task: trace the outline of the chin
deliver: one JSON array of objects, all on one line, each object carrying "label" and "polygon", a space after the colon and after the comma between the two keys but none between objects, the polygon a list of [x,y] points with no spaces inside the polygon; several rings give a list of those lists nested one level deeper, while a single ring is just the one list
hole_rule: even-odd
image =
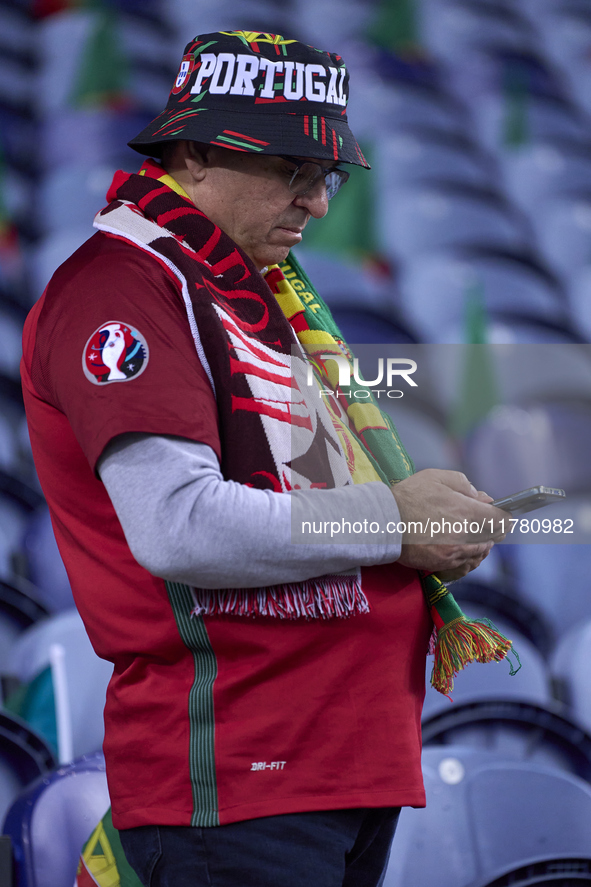
[{"label": "chin", "polygon": [[283,262],[287,257],[291,248],[292,247],[286,246],[284,247],[274,247],[265,252],[265,254],[255,257],[254,260],[255,264],[260,271],[263,268]]}]

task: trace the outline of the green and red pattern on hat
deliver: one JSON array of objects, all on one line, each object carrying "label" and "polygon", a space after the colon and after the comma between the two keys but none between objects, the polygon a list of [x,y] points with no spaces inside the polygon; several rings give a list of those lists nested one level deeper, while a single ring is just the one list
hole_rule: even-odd
[{"label": "green and red pattern on hat", "polygon": [[197,37],[187,45],[164,111],[129,144],[141,153],[160,157],[163,143],[179,139],[186,139],[223,146],[232,150],[278,155],[285,154],[351,163],[368,168],[368,164],[348,125],[349,76],[343,57],[282,36],[260,31],[222,31]]}]

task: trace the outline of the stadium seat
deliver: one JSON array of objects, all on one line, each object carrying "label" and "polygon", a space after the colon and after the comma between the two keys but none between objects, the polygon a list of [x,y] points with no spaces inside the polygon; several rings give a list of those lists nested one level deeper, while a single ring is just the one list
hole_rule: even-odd
[{"label": "stadium seat", "polygon": [[110,805],[102,752],[80,759],[35,781],[15,800],[7,814],[3,831],[11,837],[18,887],[69,887],[74,883],[79,856],[83,845]]},{"label": "stadium seat", "polygon": [[2,823],[9,807],[18,794],[35,779],[45,774],[57,764],[53,751],[43,738],[35,732],[21,719],[7,711],[0,709],[0,823]]},{"label": "stadium seat", "polygon": [[[570,320],[566,318],[553,321],[538,317],[529,317],[525,315],[508,312],[495,312],[490,318],[490,332],[489,341],[494,344],[529,344],[544,345],[555,344],[560,345],[583,344],[584,340]],[[456,324],[453,333],[445,327],[442,329],[441,340],[449,342],[459,341]]]},{"label": "stadium seat", "polygon": [[[553,628],[559,640],[570,630],[591,618],[591,604],[587,590],[587,577],[591,568],[591,544],[557,544],[529,544],[512,546],[508,556],[508,562],[513,568],[518,594],[525,600],[538,607]],[[587,537],[591,528],[591,503],[588,499],[578,524],[586,523]],[[575,529],[577,526],[577,511],[569,509],[568,513],[575,515]],[[551,509],[547,508],[539,512],[540,517]]]},{"label": "stadium seat", "polygon": [[42,295],[53,274],[62,263],[91,236],[96,232],[92,225],[92,218],[85,226],[71,227],[53,232],[43,239],[30,254],[30,269],[31,291],[35,301]]},{"label": "stadium seat", "polygon": [[[460,744],[471,748],[495,751],[510,760],[538,764],[575,775],[589,782],[591,777],[591,735],[580,722],[563,704],[556,701],[534,702],[506,696],[490,697],[479,700],[450,702],[444,699],[445,707],[438,703],[437,709],[422,718],[422,735],[424,747]],[[462,673],[455,679],[458,687]]]},{"label": "stadium seat", "polygon": [[112,665],[101,659],[94,653],[80,617],[76,610],[69,610],[50,617],[24,632],[13,644],[7,658],[7,672],[25,683],[30,682],[49,665],[50,657],[50,647],[57,643],[65,649],[65,667],[69,707],[71,719],[71,741],[74,757],[93,752],[101,748],[104,733],[103,712],[106,688],[112,673]]},{"label": "stadium seat", "polygon": [[[581,402],[579,414],[585,415],[584,404],[591,399],[591,346],[571,341],[549,343],[551,328],[549,324],[543,327],[531,320],[511,318],[508,313],[494,312],[490,318],[487,333],[489,344],[481,350],[488,355],[494,378],[498,403],[512,405],[526,409],[534,403],[549,404],[567,399],[570,404],[577,398]],[[457,349],[464,359],[457,368],[451,361],[440,360],[441,373],[440,384],[445,376],[449,376],[448,386],[457,398],[460,394],[466,356],[471,348]],[[507,338],[499,342],[498,331],[504,326],[514,337],[513,343]],[[535,340],[533,333],[536,329],[545,333],[544,339]],[[446,346],[440,346],[434,352],[446,356]],[[528,344],[525,334],[528,328],[532,333],[532,337]],[[504,418],[511,419],[509,413]]]},{"label": "stadium seat", "polygon": [[385,84],[378,72],[362,69],[355,72],[359,101],[352,104],[348,116],[351,127],[360,138],[373,140],[389,133],[398,133],[407,128],[426,127],[439,131],[464,137],[469,124],[465,109],[452,97],[440,89],[426,84],[397,82]]},{"label": "stadium seat", "polygon": [[[0,69],[0,102],[14,107],[30,105],[33,96],[32,81],[30,74],[30,69],[26,62],[12,54],[4,53],[3,58],[3,63]],[[0,25],[4,25],[4,21],[0,21]]]},{"label": "stadium seat", "polygon": [[17,442],[14,429],[12,424],[7,417],[0,411],[0,469],[10,472],[16,468],[18,457]]},{"label": "stadium seat", "polygon": [[35,140],[36,142],[36,133],[35,118],[29,105],[20,106],[11,106],[0,101],[0,130],[2,134],[2,144],[3,154],[7,163],[24,175],[34,175],[37,162]]},{"label": "stadium seat", "polygon": [[115,161],[101,165],[81,163],[64,165],[48,172],[42,181],[39,194],[41,214],[45,233],[77,227],[87,231],[88,238],[94,233],[92,222],[95,216],[106,204],[106,195],[115,171],[121,165]]},{"label": "stadium seat", "polygon": [[30,22],[24,10],[19,10],[15,3],[12,8],[7,5],[3,6],[0,13],[0,48],[5,51],[11,51],[13,55],[20,57],[23,62],[27,61],[31,53],[30,32]]},{"label": "stadium seat", "polygon": [[564,85],[559,75],[540,51],[537,42],[517,36],[513,46],[487,42],[485,37],[481,45],[467,52],[450,67],[448,77],[449,87],[468,107],[473,115],[479,113],[481,100],[494,95],[503,96],[505,114],[502,133],[501,156],[524,145],[530,137],[528,107],[530,98],[535,96],[562,101],[566,101]]},{"label": "stadium seat", "polygon": [[556,5],[539,18],[539,26],[547,53],[557,66],[566,73],[571,91],[576,100],[588,114],[591,109],[591,101],[589,97],[589,86],[591,82],[591,62],[588,55],[588,50],[591,39],[591,14],[587,4],[575,3],[568,6]]},{"label": "stadium seat", "polygon": [[[510,312],[494,311],[488,316],[487,327],[487,342],[493,345],[561,345],[585,344],[586,342],[569,319],[552,321],[539,317],[530,317]],[[457,344],[467,343],[466,321],[457,319],[442,324],[436,338],[438,343]]]},{"label": "stadium seat", "polygon": [[22,323],[24,319],[20,312],[11,309],[4,304],[0,308],[0,372],[15,378],[19,378],[19,367],[22,350],[21,344],[22,332]]},{"label": "stadium seat", "polygon": [[[588,138],[587,124],[584,117],[573,104],[562,98],[556,96],[527,94],[517,97],[494,91],[483,93],[473,110],[475,131],[482,144],[494,153],[511,152],[519,149],[530,140],[534,142],[547,138],[556,138],[585,144]],[[521,134],[517,138],[516,127]]]},{"label": "stadium seat", "polygon": [[[490,427],[497,441],[512,434],[521,437],[537,433],[538,438],[551,421],[556,421],[554,403],[558,411],[567,410],[569,419],[585,426],[591,391],[591,348],[567,338],[569,331],[556,325],[514,318],[503,312],[489,314],[485,328],[486,344],[464,344],[472,331],[465,319],[441,324],[437,343],[415,347],[408,355],[416,360],[418,368],[426,370],[423,385],[428,386],[432,401],[438,402],[443,418],[468,458],[487,479],[491,473],[486,467],[486,459],[494,453],[494,446],[489,448],[485,438]],[[523,447],[523,441],[517,440],[517,452]],[[477,425],[483,422],[485,430],[479,432]],[[584,477],[588,471],[581,463],[581,471]],[[549,408],[552,417],[544,417]],[[561,447],[567,446],[561,436]],[[510,464],[519,458],[517,453]]]},{"label": "stadium seat", "polygon": [[561,10],[565,10],[579,7],[588,8],[585,0],[520,0],[520,6],[524,15],[527,15],[533,23],[540,26],[542,19],[546,19]]},{"label": "stadium seat", "polygon": [[576,193],[556,194],[541,201],[532,220],[535,227],[540,247],[550,266],[567,283],[591,261],[591,190]]},{"label": "stadium seat", "polygon": [[462,322],[465,316],[467,299],[473,295],[481,297],[484,309],[490,317],[493,313],[519,310],[520,314],[533,320],[563,321],[567,313],[567,304],[561,287],[539,262],[526,253],[491,248],[472,249],[437,250],[406,260],[400,272],[399,287],[402,308],[425,342],[442,341],[441,332],[444,325],[453,321]]},{"label": "stadium seat", "polygon": [[101,166],[115,158],[127,171],[136,171],[142,162],[137,153],[126,146],[127,142],[145,128],[154,115],[139,110],[129,111],[89,106],[64,110],[54,116],[38,119],[39,158],[45,172],[60,166],[82,162]]},{"label": "stadium seat", "polygon": [[378,230],[381,238],[380,246],[386,254],[407,259],[441,250],[455,248],[486,247],[493,249],[528,249],[532,243],[532,234],[527,220],[516,211],[495,191],[453,182],[420,183],[394,195],[384,192],[379,195],[376,208]]},{"label": "stadium seat", "polygon": [[569,301],[574,323],[582,336],[587,342],[591,342],[591,264],[584,266],[572,276],[569,287]]},{"label": "stadium seat", "polygon": [[[162,103],[162,90],[168,89],[174,68],[171,62],[170,33],[162,20],[157,24],[149,19],[126,15],[119,5],[110,8],[63,10],[61,14],[47,17],[39,21],[37,35],[41,62],[37,80],[36,102],[40,115],[54,116],[78,103],[77,91],[82,80],[90,75],[84,65],[93,52],[109,50],[108,64],[121,70],[109,72],[115,75],[107,84],[100,74],[89,88],[117,90],[115,94],[104,97],[99,93],[90,95],[90,103],[126,100],[128,107],[139,106],[159,113]],[[64,52],[64,46],[69,46],[69,52]]]},{"label": "stadium seat", "polygon": [[417,471],[427,468],[461,470],[460,458],[447,431],[440,418],[430,410],[428,404],[405,404],[404,399],[394,400],[380,397],[379,402],[382,409],[390,415],[406,450],[410,455]]},{"label": "stadium seat", "polygon": [[469,52],[491,46],[497,48],[512,49],[521,48],[535,42],[534,32],[528,20],[520,16],[518,7],[489,3],[467,3],[460,0],[446,0],[442,2],[423,0],[421,17],[422,25],[421,31],[422,39],[426,45],[437,57],[453,66],[461,66]]},{"label": "stadium seat", "polygon": [[557,693],[573,714],[584,726],[587,730],[591,730],[591,689],[589,683],[589,661],[591,653],[591,617],[586,619],[579,619],[561,638],[554,651],[550,660],[550,670]]},{"label": "stadium seat", "polygon": [[[37,90],[38,114],[54,116],[63,109],[70,107],[85,49],[91,30],[98,17],[91,12],[76,10],[71,12],[66,10],[62,15],[45,18],[39,24],[37,33],[39,45],[42,50],[41,58],[42,64],[37,76]],[[64,46],[70,47],[70,52],[64,52]]]},{"label": "stadium seat", "polygon": [[529,108],[531,98],[536,96],[568,103],[568,97],[560,74],[539,49],[537,41],[529,41],[520,46],[508,47],[490,45],[471,54],[461,63],[452,69],[450,76],[450,86],[458,96],[464,100],[472,112],[477,114],[480,99],[493,95],[503,96],[505,103],[505,117],[503,123],[503,138],[501,146],[501,156],[523,146],[531,136],[529,125]]},{"label": "stadium seat", "polygon": [[55,538],[48,509],[45,507],[38,511],[28,522],[23,541],[23,550],[26,557],[30,580],[37,586],[41,600],[50,613],[56,613],[75,607],[68,578]]},{"label": "stadium seat", "polygon": [[5,212],[17,228],[29,234],[36,234],[39,219],[31,219],[30,207],[36,196],[36,184],[33,176],[7,161],[1,183],[2,198]]},{"label": "stadium seat", "polygon": [[[339,16],[335,15],[334,0],[297,0],[296,4],[289,5],[266,2],[266,19],[261,16],[260,21],[277,19],[283,6],[287,6],[287,11],[291,11],[291,29],[289,33],[300,33],[302,38],[314,45],[329,48],[356,39],[360,33],[364,33],[369,23],[372,10],[372,4],[361,3],[356,0],[345,0],[339,8]],[[282,30],[278,33],[287,34],[288,30]],[[259,0],[256,6],[262,6]]]},{"label": "stadium seat", "polygon": [[[271,0],[241,0],[241,20],[250,28],[284,35],[301,34],[301,28],[298,24],[299,18],[292,15],[291,4],[276,3]],[[161,11],[172,30],[179,38],[179,42],[185,41],[185,35],[195,33],[195,0],[168,0],[160,6]],[[214,4],[199,4],[199,33],[208,33],[228,27],[236,18],[236,9],[233,0],[219,0]],[[319,15],[318,27],[322,27],[323,17]],[[340,24],[346,28],[346,21]]]},{"label": "stadium seat", "polygon": [[556,194],[573,194],[591,191],[591,160],[585,147],[580,144],[558,139],[548,138],[534,142],[530,142],[518,150],[503,155],[501,160],[504,183],[510,195],[526,212],[536,214],[540,200]]},{"label": "stadium seat", "polygon": [[496,180],[496,169],[490,158],[467,138],[424,127],[415,127],[385,136],[377,141],[375,148],[375,174],[378,181],[378,191],[384,190],[393,195],[398,191],[406,189],[409,185],[423,182],[452,180],[479,187],[490,187]]},{"label": "stadium seat", "polygon": [[24,531],[31,514],[44,501],[41,492],[22,478],[18,473],[7,472],[0,468],[0,576],[10,577],[13,571],[24,573],[21,547]]},{"label": "stadium seat", "polygon": [[[464,454],[465,470],[480,489],[484,489],[496,498],[540,484],[565,489],[570,503],[571,497],[591,492],[591,467],[588,457],[591,434],[591,400],[577,402],[553,401],[519,405],[511,404],[494,408],[465,441]],[[583,540],[582,527],[575,527],[574,539]],[[551,508],[570,510],[567,502]],[[550,516],[549,508],[535,517]]]},{"label": "stadium seat", "polygon": [[39,599],[35,587],[24,580],[14,577],[11,581],[4,579],[0,579],[0,676],[6,672],[8,655],[11,648],[17,637],[34,624],[49,614]]},{"label": "stadium seat", "polygon": [[417,340],[408,325],[402,320],[373,311],[342,307],[332,309],[333,316],[346,341],[351,345],[357,342],[370,344],[389,343],[403,343],[414,344]]},{"label": "stadium seat", "polygon": [[41,496],[43,495],[38,477],[36,473],[32,453],[28,426],[25,414],[21,413],[16,422],[16,438],[18,450],[19,462],[18,474],[33,489]]},{"label": "stadium seat", "polygon": [[295,252],[318,292],[332,309],[340,309],[375,312],[379,314],[387,314],[392,307],[393,299],[392,292],[393,282],[388,279],[382,280],[373,276],[361,265],[332,254],[309,248],[299,248]]},{"label": "stadium seat", "polygon": [[508,887],[535,887],[548,884],[566,886],[591,882],[591,787],[581,779],[543,766],[508,761],[490,752],[454,745],[443,748],[425,748],[423,754],[423,769],[427,798],[426,809],[404,809],[401,814],[394,846],[383,887]]},{"label": "stadium seat", "polygon": [[29,509],[13,497],[3,494],[1,490],[2,480],[11,480],[10,476],[0,472],[0,577],[9,578],[14,570],[13,557],[19,549],[21,541],[29,514]]},{"label": "stadium seat", "polygon": [[[134,21],[141,22],[145,20],[153,24],[162,24],[164,12],[163,5],[160,0],[118,0],[117,5],[121,11],[133,17]],[[163,47],[160,47],[161,52]]]}]

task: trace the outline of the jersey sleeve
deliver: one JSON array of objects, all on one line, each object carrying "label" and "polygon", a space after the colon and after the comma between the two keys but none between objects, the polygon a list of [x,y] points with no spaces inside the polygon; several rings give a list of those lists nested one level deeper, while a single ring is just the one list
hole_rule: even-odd
[{"label": "jersey sleeve", "polygon": [[92,469],[109,441],[124,432],[139,432],[180,436],[209,445],[221,457],[216,403],[212,385],[198,357],[178,281],[160,260],[119,239],[99,232],[79,249],[54,275],[37,310],[32,311],[25,329],[24,357],[37,393],[65,414]]}]

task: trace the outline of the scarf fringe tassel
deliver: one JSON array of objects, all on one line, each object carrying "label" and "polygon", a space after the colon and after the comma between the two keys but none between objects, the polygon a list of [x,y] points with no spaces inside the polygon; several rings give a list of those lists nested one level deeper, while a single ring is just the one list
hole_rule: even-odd
[{"label": "scarf fringe tassel", "polygon": [[451,699],[455,676],[471,662],[485,663],[507,659],[510,666],[510,674],[514,676],[521,666],[517,653],[513,650],[517,663],[517,668],[507,656],[512,649],[512,642],[499,633],[488,619],[470,620],[463,617],[453,620],[434,631],[431,639],[429,652],[435,656],[431,679],[431,685],[439,692]]},{"label": "scarf fringe tassel", "polygon": [[369,604],[358,580],[346,581],[327,578],[321,583],[309,581],[260,589],[193,589],[195,605],[191,615],[200,616],[225,615],[245,617],[267,616],[283,619],[296,619],[300,618],[315,619],[345,618],[370,612]]}]

